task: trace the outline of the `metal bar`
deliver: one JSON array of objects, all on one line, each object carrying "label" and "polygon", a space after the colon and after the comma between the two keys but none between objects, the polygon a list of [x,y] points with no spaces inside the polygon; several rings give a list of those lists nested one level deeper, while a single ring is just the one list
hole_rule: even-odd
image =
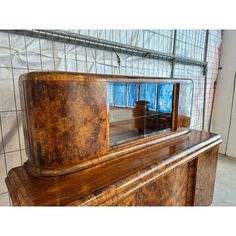
[{"label": "metal bar", "polygon": [[138,83],[138,100],[140,100],[140,95],[141,85],[142,84]]},{"label": "metal bar", "polygon": [[[217,83],[217,78],[215,82],[214,81],[213,93],[213,97],[211,107],[211,111],[209,120],[208,131],[210,131],[212,122],[213,109],[215,101],[215,95]],[[218,78],[218,75],[217,76]]]},{"label": "metal bar", "polygon": [[227,135],[226,142],[225,153],[223,154],[227,155],[228,145],[229,137],[231,129],[232,123],[232,119],[234,103],[235,92],[236,82],[236,71],[234,75],[233,89],[232,94],[232,98],[230,112],[230,117],[228,130]]},{"label": "metal bar", "polygon": [[[173,46],[173,52],[172,50],[173,55],[175,55],[176,45],[176,40],[177,30],[174,30]],[[173,78],[174,74],[174,72],[175,60],[172,60],[171,74],[171,78]]]},{"label": "metal bar", "polygon": [[[181,63],[186,64],[201,66],[205,68],[207,64],[205,61],[199,61],[190,59],[180,56],[175,55],[142,48],[115,42],[107,40],[99,39],[88,36],[81,35],[75,34],[71,32],[67,32],[58,30],[9,30],[10,33],[27,36],[45,39],[54,41],[79,45],[92,48],[96,48],[104,50],[132,55],[148,58],[156,59],[160,59],[168,61],[172,61],[174,60]],[[1,31],[5,32],[4,30],[0,30]]]},{"label": "metal bar", "polygon": [[156,82],[155,91],[155,99],[154,106],[154,110],[158,111],[158,94],[157,96],[158,90],[158,85]]},{"label": "metal bar", "polygon": [[[219,59],[218,63],[219,62],[218,67],[218,71],[216,79],[214,83],[213,98],[211,106],[210,118],[209,119],[208,131],[210,131],[212,122],[213,110],[214,105],[215,101],[216,88],[219,75],[219,70],[223,69],[221,68],[223,67],[219,67],[220,65],[220,59]],[[221,38],[223,41],[223,30],[221,30]]]},{"label": "metal bar", "polygon": [[128,107],[128,83],[126,83],[126,107]]},{"label": "metal bar", "polygon": [[[207,82],[207,67],[204,67],[203,70],[203,75],[205,76],[204,79],[204,92],[203,109],[202,126],[202,130],[204,130],[205,124],[205,114],[206,106],[205,108],[206,104],[206,94],[207,90],[206,92]],[[206,33],[205,43],[204,56],[204,62],[208,61],[207,60],[208,43],[209,39],[209,30],[207,30]]]}]

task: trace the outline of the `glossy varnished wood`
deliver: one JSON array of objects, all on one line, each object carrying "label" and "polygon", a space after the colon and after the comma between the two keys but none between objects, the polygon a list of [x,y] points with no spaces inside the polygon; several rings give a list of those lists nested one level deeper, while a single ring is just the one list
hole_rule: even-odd
[{"label": "glossy varnished wood", "polygon": [[[7,183],[14,205],[192,205],[197,204],[197,198],[201,198],[196,190],[202,175],[197,169],[196,160],[200,162],[205,152],[210,163],[215,157],[221,140],[219,136],[211,133],[191,130],[189,133],[170,140],[145,147],[144,149],[128,153],[121,158],[74,173],[62,176],[52,177],[33,177],[22,167],[15,168],[10,171],[7,178]],[[201,200],[203,205],[210,202],[210,200]],[[213,177],[214,168],[212,168],[211,174],[212,178],[211,183],[214,182]],[[212,186],[209,192],[213,191]],[[208,167],[208,164],[203,165]],[[156,196],[150,196],[151,194]]]},{"label": "glossy varnished wood", "polygon": [[202,154],[197,160],[196,184],[195,189],[196,195],[195,193],[194,204],[194,205],[199,206],[205,206],[210,205],[213,199],[213,193],[215,182],[216,171],[217,163],[217,159],[218,148],[216,148],[208,151]]},{"label": "glossy varnished wood", "polygon": [[[20,90],[22,109],[26,111],[24,126],[25,138],[29,138],[29,144],[28,161],[21,167],[14,168],[9,171],[6,181],[13,205],[38,206],[155,206],[177,206],[210,205],[212,198],[214,184],[218,147],[221,142],[220,136],[212,133],[189,130],[190,120],[190,103],[185,103],[186,95],[191,99],[192,82],[188,80],[102,75],[57,72],[34,72],[20,76]],[[117,112],[117,108],[113,107],[110,111],[107,96],[108,83],[120,82],[124,83],[132,82],[137,83],[173,83],[174,87],[172,114],[165,114],[160,121],[155,122],[147,119],[147,129],[154,130],[168,129],[162,132],[156,132],[155,135],[147,136],[125,143],[116,146],[124,136],[129,140],[130,136],[142,131],[144,122],[135,122],[131,119],[129,123],[111,119],[108,112]],[[135,115],[139,113],[136,107]]]},{"label": "glossy varnished wood", "polygon": [[65,168],[75,165],[85,160],[89,160],[104,154],[108,151],[108,124],[107,111],[106,84],[103,82],[95,82],[91,83],[87,82],[72,80],[60,80],[59,75],[55,75],[58,80],[28,80],[26,74],[26,78],[22,77],[21,84],[25,95],[24,100],[27,113],[27,125],[30,148],[29,159],[27,166],[31,173],[35,173],[33,170],[37,168],[41,171],[48,170],[58,171]]},{"label": "glossy varnished wood", "polygon": [[[173,80],[160,78],[138,77],[88,74],[60,72],[31,72],[21,76],[19,83],[22,110],[26,109],[26,115],[23,119],[24,130],[26,141],[30,147],[27,151],[28,160],[25,164],[25,168],[34,176],[56,176],[74,172],[104,162],[108,159],[116,159],[116,155],[113,155],[113,149],[110,144],[109,129],[109,121],[107,93],[107,86],[109,82],[115,82],[156,83],[174,83],[174,92],[172,120],[172,129],[164,134],[169,134],[181,135],[183,130],[187,131],[189,127],[190,122],[183,122],[184,118],[190,121],[190,117],[182,115],[181,106],[179,106],[179,92],[182,85],[191,84],[191,80],[177,79]],[[154,139],[162,138],[163,134],[160,133],[137,141],[134,145],[138,146],[140,142],[144,144]],[[132,142],[127,145],[133,146]]]},{"label": "glossy varnished wood", "polygon": [[174,170],[158,179],[155,182],[143,187],[137,193],[136,202],[138,206],[182,206],[186,205],[187,184],[188,172],[188,164],[185,164],[174,169]]}]

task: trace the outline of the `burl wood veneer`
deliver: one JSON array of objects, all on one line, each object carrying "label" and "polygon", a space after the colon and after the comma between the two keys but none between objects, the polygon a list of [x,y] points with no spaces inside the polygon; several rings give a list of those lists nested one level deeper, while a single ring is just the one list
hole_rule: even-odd
[{"label": "burl wood veneer", "polygon": [[218,147],[221,142],[220,136],[206,132],[192,130],[186,134],[168,141],[153,145],[142,150],[125,155],[120,159],[69,174],[55,177],[35,177],[29,174],[24,166],[11,169],[6,180],[12,201],[15,206],[64,206],[68,205],[73,206],[95,206],[99,205],[110,206],[201,206],[208,205],[212,202]]},{"label": "burl wood veneer", "polygon": [[71,77],[64,73],[30,73],[25,75],[21,76],[20,81],[22,104],[25,106],[27,118],[25,132],[29,132],[24,137],[29,137],[30,151],[28,154],[29,160],[27,164],[28,169],[33,173],[37,171],[40,172],[48,171],[53,173],[74,165],[82,161],[97,157],[107,152],[108,148],[108,130],[107,107],[106,86],[105,82],[92,82],[86,81],[78,75],[71,78]]},{"label": "burl wood veneer", "polygon": [[[221,141],[220,135],[199,131],[189,130],[191,107],[192,84],[191,80],[152,78],[103,75],[57,72],[34,72],[20,76],[20,90],[22,109],[26,109],[26,116],[24,120],[24,128],[25,138],[29,141],[28,160],[23,166],[11,169],[8,174],[6,183],[14,206],[89,206],[93,205],[116,206],[195,206],[211,204],[214,187],[218,148]],[[171,114],[137,107],[132,108],[109,107],[107,85],[112,82],[133,83],[173,83],[173,97]],[[119,120],[113,119],[111,115],[124,114],[129,118]],[[125,138],[129,141],[113,145],[119,138]],[[144,135],[147,128],[151,135]],[[137,139],[127,139],[136,135]],[[141,112],[142,116],[137,115]]]}]

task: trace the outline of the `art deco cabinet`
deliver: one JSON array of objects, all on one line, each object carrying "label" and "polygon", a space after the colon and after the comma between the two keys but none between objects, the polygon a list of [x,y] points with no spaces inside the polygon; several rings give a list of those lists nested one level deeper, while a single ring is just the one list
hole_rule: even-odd
[{"label": "art deco cabinet", "polygon": [[152,78],[56,72],[33,72],[20,76],[20,92],[22,109],[26,111],[24,119],[24,136],[29,145],[27,152],[28,160],[23,166],[11,169],[8,174],[6,181],[13,204],[17,206],[51,206],[55,205],[64,206],[93,206],[97,205],[110,206],[195,206],[211,204],[214,187],[218,148],[221,141],[220,136],[212,133],[194,130],[190,129],[193,84],[191,80],[181,79]]}]

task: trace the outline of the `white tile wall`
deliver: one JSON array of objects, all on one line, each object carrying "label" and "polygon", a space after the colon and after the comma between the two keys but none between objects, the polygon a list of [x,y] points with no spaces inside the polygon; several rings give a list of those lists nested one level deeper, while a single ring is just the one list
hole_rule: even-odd
[{"label": "white tile wall", "polygon": [[[41,65],[40,48],[40,40],[37,38],[30,37],[26,37],[26,47],[28,63],[28,68],[34,70],[41,70]],[[17,78],[19,77],[14,77]]]},{"label": "white tile wall", "polygon": [[1,120],[2,130],[3,140],[5,152],[9,152],[18,150],[20,149],[19,142],[18,130],[16,112],[14,111],[12,112],[1,112]]},{"label": "white tile wall", "polygon": [[11,55],[11,59],[12,67],[15,68],[22,68],[27,69],[27,57],[26,50],[25,37],[24,37],[17,35],[13,34],[9,34],[10,39],[11,51],[10,49]]},{"label": "white tile wall", "polygon": [[6,172],[5,158],[4,155],[0,155],[0,193],[1,193],[7,192],[7,189],[5,184]]},{"label": "white tile wall", "polygon": [[23,129],[23,118],[24,120],[26,116],[26,112],[24,111],[17,111],[18,121],[19,138],[20,142],[20,148],[22,149],[29,148],[29,145],[28,140],[25,140]]},{"label": "white tile wall", "polygon": [[22,150],[21,152],[22,164],[26,162],[28,158],[26,154],[26,150]]},{"label": "white tile wall", "polygon": [[20,151],[16,151],[16,152],[7,153],[5,154],[6,156],[6,162],[7,172],[13,168],[19,166],[21,166],[22,162],[21,161],[21,155]]},{"label": "white tile wall", "polygon": [[0,107],[1,111],[4,111],[15,110],[15,103],[14,94],[13,81],[14,80],[5,78],[0,80],[0,95],[1,93]]},{"label": "white tile wall", "polygon": [[[1,137],[0,142],[0,153],[4,153],[3,145],[3,141],[2,137]],[[2,136],[1,134],[0,137],[1,136]]]},{"label": "white tile wall", "polygon": [[0,63],[0,67],[11,67],[10,49],[9,44],[9,39],[8,34],[4,32],[0,32],[0,52],[1,58]]},{"label": "white tile wall", "polygon": [[4,194],[0,194],[0,207],[3,206],[10,206],[10,202],[8,193],[2,193]]}]

